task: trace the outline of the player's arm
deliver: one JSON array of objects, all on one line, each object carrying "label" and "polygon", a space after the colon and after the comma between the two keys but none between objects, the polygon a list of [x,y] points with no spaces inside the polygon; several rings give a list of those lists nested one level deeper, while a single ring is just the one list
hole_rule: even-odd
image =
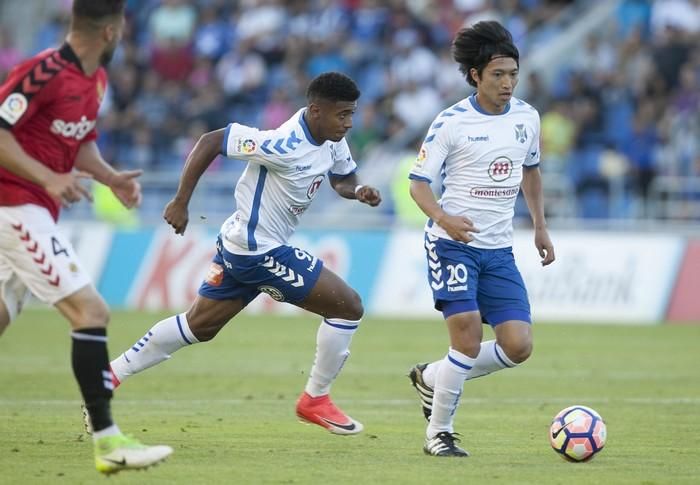
[{"label": "player's arm", "polygon": [[379,190],[370,186],[360,184],[355,173],[342,176],[331,174],[329,178],[332,188],[342,197],[348,199],[354,199],[374,207],[380,204],[381,200],[381,196]]},{"label": "player's arm", "polygon": [[446,231],[451,238],[464,242],[469,242],[473,240],[471,233],[480,231],[473,224],[471,220],[465,217],[451,215],[445,212],[437,202],[428,181],[418,178],[412,177],[410,184],[410,194],[420,209],[432,220]]},{"label": "player's arm", "polygon": [[116,171],[104,160],[95,141],[91,140],[82,144],[76,156],[75,167],[92,175],[95,180],[109,187],[115,195],[125,207],[130,208],[139,206],[142,198],[141,187],[137,179],[144,171],[138,170]]},{"label": "player's arm", "polygon": [[55,172],[45,165],[27,154],[10,131],[0,126],[0,165],[12,173],[44,188],[48,194],[58,200],[65,206],[84,198],[91,200],[91,196],[87,189],[80,184],[80,179],[89,177],[88,173],[74,172],[60,174]]},{"label": "player's arm", "polygon": [[551,264],[555,259],[554,248],[548,233],[545,219],[541,173],[537,166],[531,167],[525,166],[521,186],[532,220],[535,232],[535,244],[542,259],[541,263],[544,266]]},{"label": "player's arm", "polygon": [[221,151],[225,133],[225,128],[203,134],[188,156],[182,172],[176,194],[172,200],[167,204],[163,215],[165,220],[174,228],[176,234],[184,234],[188,221],[188,205],[195,188],[202,175]]}]

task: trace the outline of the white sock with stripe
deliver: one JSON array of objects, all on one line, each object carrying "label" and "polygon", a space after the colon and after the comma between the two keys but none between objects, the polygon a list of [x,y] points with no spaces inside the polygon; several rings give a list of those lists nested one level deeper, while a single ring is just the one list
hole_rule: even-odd
[{"label": "white sock with stripe", "polygon": [[182,314],[171,316],[157,323],[139,340],[131,347],[110,363],[111,369],[117,379],[122,382],[127,378],[170,358],[171,354],[183,347],[199,342],[190,330],[186,316],[183,312]]},{"label": "white sock with stripe", "polygon": [[339,319],[324,319],[319,327],[317,334],[317,344],[315,360],[310,373],[305,389],[307,393],[313,397],[324,395],[329,393],[331,385],[342,368],[350,353],[349,346],[352,338],[359,325],[360,321],[354,321]]},{"label": "white sock with stripe", "polygon": [[457,408],[467,374],[472,368],[476,359],[471,358],[457,351],[450,347],[447,355],[437,370],[432,409],[431,419],[426,431],[427,438],[431,439],[441,432],[446,431],[452,433],[454,414]]},{"label": "white sock with stripe", "polygon": [[[489,374],[503,369],[516,367],[518,365],[509,359],[501,347],[495,340],[491,340],[482,342],[479,354],[470,372],[467,374],[466,379],[471,379]],[[422,374],[424,382],[431,387],[435,387],[436,375],[439,367],[443,360],[439,360],[428,365]]]}]

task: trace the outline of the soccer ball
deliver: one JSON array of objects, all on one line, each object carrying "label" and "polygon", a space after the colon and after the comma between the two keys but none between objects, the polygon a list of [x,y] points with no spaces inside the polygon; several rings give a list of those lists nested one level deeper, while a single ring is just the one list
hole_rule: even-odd
[{"label": "soccer ball", "polygon": [[576,462],[581,462],[589,460],[604,448],[606,440],[606,426],[601,416],[594,410],[586,406],[576,405],[561,410],[554,418],[551,425],[549,435],[552,448],[566,460]]}]

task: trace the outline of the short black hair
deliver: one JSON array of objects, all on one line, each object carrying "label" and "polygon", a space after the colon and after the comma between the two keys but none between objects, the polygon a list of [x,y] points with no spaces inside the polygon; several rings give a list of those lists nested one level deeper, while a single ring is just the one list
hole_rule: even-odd
[{"label": "short black hair", "polygon": [[468,83],[473,86],[477,85],[470,74],[470,69],[475,68],[480,76],[486,66],[492,59],[502,57],[512,57],[519,66],[519,52],[513,41],[511,33],[497,21],[481,21],[468,28],[461,29],[456,35],[452,44],[452,57],[459,65],[459,69],[466,78]]},{"label": "short black hair", "polygon": [[82,20],[95,22],[99,22],[111,17],[124,15],[126,0],[74,0],[72,8],[73,17]]},{"label": "short black hair", "polygon": [[360,96],[360,91],[356,83],[348,76],[339,72],[325,72],[313,79],[308,86],[306,94],[307,100],[311,101],[317,99],[321,99],[334,102],[340,101],[355,102]]}]

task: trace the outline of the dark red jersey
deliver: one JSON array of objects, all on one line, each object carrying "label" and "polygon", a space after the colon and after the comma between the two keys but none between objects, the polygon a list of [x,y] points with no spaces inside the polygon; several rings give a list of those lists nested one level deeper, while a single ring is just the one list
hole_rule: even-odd
[{"label": "dark red jersey", "polygon": [[[10,131],[26,153],[58,173],[66,173],[72,171],[80,144],[96,139],[97,134],[95,128],[98,110],[106,88],[107,78],[106,71],[101,66],[91,77],[84,73],[79,59],[67,43],[59,49],[49,49],[15,67],[9,74],[8,78],[0,87],[0,127]],[[13,206],[30,203],[46,207],[57,220],[61,203],[49,195],[43,188],[0,167],[0,206]]]}]

